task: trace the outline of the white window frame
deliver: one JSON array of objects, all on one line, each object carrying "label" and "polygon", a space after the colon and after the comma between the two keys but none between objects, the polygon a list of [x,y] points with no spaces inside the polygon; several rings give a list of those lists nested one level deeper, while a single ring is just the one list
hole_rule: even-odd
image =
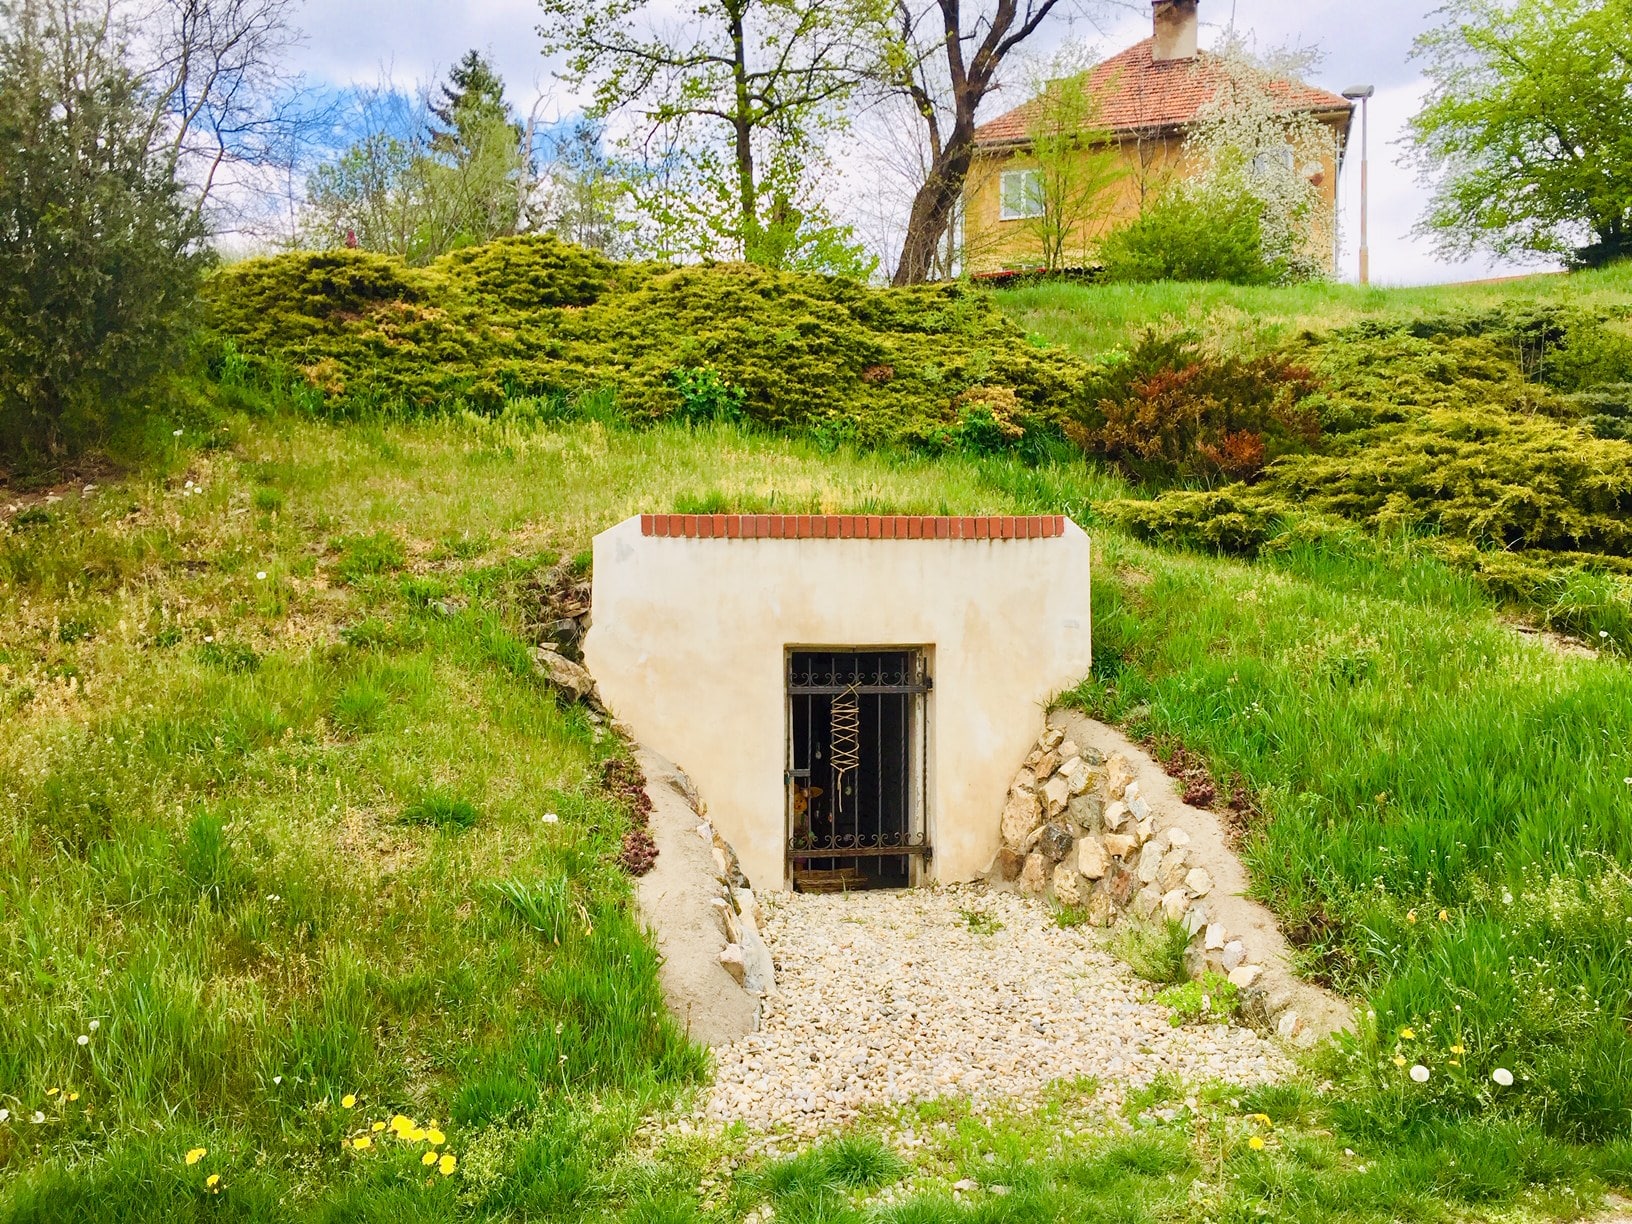
[{"label": "white window frame", "polygon": [[[1034,219],[1044,214],[1040,171],[1034,168],[1023,168],[999,172],[999,220],[1004,221]],[[1020,193],[1020,198],[1031,207],[1029,211],[1021,211],[1010,208],[1010,182],[1017,184],[1015,190]]]}]

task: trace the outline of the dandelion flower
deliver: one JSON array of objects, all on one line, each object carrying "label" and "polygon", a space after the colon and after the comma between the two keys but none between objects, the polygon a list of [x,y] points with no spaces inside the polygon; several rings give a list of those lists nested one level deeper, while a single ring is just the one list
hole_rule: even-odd
[{"label": "dandelion flower", "polygon": [[1406,1061],[1403,1055],[1396,1054],[1393,1059],[1393,1062],[1396,1067],[1401,1067],[1405,1066]]},{"label": "dandelion flower", "polygon": [[427,1135],[426,1131],[416,1126],[406,1131],[401,1133],[401,1138],[406,1141],[412,1143],[416,1143],[424,1141]]},{"label": "dandelion flower", "polygon": [[348,1093],[343,1096],[341,1100],[342,1107],[349,1110],[355,1106],[357,1097],[353,1094]]},{"label": "dandelion flower", "polygon": [[1416,1064],[1411,1067],[1409,1074],[1411,1079],[1419,1084],[1427,1082],[1430,1077],[1430,1072],[1428,1068],[1421,1064]]},{"label": "dandelion flower", "polygon": [[185,1156],[185,1163],[188,1167],[194,1165],[207,1155],[207,1149],[200,1147],[189,1149]]},{"label": "dandelion flower", "polygon": [[364,1135],[359,1136],[352,1140],[352,1146],[356,1149],[362,1150],[370,1148],[374,1142],[370,1136]]},{"label": "dandelion flower", "polygon": [[1264,1139],[1259,1136],[1254,1135],[1248,1141],[1248,1146],[1253,1150],[1260,1151],[1266,1147]]},{"label": "dandelion flower", "polygon": [[1416,924],[1418,920],[1417,913],[1414,909],[1407,912],[1406,919],[1409,924]]},{"label": "dandelion flower", "polygon": [[77,1044],[82,1047],[88,1045],[90,1039],[88,1035],[82,1034],[75,1039]]},{"label": "dandelion flower", "polygon": [[213,1188],[218,1185],[221,1176],[217,1173],[211,1173],[206,1179],[205,1186]]},{"label": "dandelion flower", "polygon": [[426,1138],[432,1146],[439,1146],[446,1142],[446,1135],[440,1130],[433,1127],[428,1129],[425,1133]]},{"label": "dandelion flower", "polygon": [[266,571],[257,571],[255,575],[256,579],[264,581],[267,577]]},{"label": "dandelion flower", "polygon": [[433,1151],[426,1151],[421,1158],[422,1165],[429,1166],[436,1163],[438,1159],[437,1153]]},{"label": "dandelion flower", "polygon": [[1459,1042],[1450,1046],[1450,1051],[1451,1053],[1459,1056],[1466,1053],[1465,1047]]},{"label": "dandelion flower", "polygon": [[1414,1039],[1416,1035],[1413,1028],[1405,1027],[1401,1029],[1399,1034],[1401,1039],[1408,1040]]},{"label": "dandelion flower", "polygon": [[1497,1068],[1492,1073],[1492,1078],[1494,1082],[1501,1086],[1506,1087],[1510,1086],[1514,1083],[1514,1078],[1510,1070],[1503,1068]]},{"label": "dandelion flower", "polygon": [[1442,908],[1437,915],[1438,921],[1443,923],[1448,922],[1449,916],[1448,911]]},{"label": "dandelion flower", "polygon": [[[542,818],[545,823],[557,823],[559,819],[557,812],[545,812]],[[1629,783],[1632,783],[1632,779],[1628,779]]]},{"label": "dandelion flower", "polygon": [[80,1095],[77,1091],[72,1091],[67,1093],[65,1099],[69,1102],[73,1102],[78,1100]]},{"label": "dandelion flower", "polygon": [[45,1114],[41,1111],[35,1111],[31,1118],[31,1122],[36,1125],[44,1123],[45,1119]]},{"label": "dandelion flower", "polygon": [[439,1158],[437,1167],[440,1173],[444,1176],[452,1175],[457,1165],[457,1158],[451,1153],[445,1153]]},{"label": "dandelion flower", "polygon": [[99,1019],[93,1019],[89,1021],[88,1026],[89,1031],[96,1032],[100,1027],[100,1023]]},{"label": "dandelion flower", "polygon": [[398,1113],[390,1121],[390,1127],[392,1131],[400,1136],[414,1128],[414,1122],[405,1115]]},{"label": "dandelion flower", "polygon": [[371,1131],[375,1133],[382,1132],[385,1128],[386,1124],[382,1121],[375,1121],[371,1126]]},{"label": "dandelion flower", "polygon": [[58,1095],[61,1090],[57,1087],[52,1087],[45,1092],[48,1097],[53,1097]]}]

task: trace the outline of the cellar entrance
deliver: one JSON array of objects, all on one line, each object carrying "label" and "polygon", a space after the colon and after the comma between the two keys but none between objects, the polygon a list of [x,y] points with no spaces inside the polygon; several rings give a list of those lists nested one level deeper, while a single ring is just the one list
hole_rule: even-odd
[{"label": "cellar entrance", "polygon": [[787,875],[797,891],[817,892],[906,887],[916,883],[931,853],[925,810],[929,675],[925,651],[917,649],[790,650],[787,657],[788,727],[787,762]]}]

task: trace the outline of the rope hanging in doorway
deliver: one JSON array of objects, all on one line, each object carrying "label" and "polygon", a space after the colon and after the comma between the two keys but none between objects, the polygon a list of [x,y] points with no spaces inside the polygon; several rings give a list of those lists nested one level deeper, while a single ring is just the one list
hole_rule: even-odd
[{"label": "rope hanging in doorway", "polygon": [[853,685],[844,692],[833,698],[830,714],[830,761],[835,783],[834,804],[837,811],[843,811],[845,774],[860,768],[860,728],[859,707]]}]

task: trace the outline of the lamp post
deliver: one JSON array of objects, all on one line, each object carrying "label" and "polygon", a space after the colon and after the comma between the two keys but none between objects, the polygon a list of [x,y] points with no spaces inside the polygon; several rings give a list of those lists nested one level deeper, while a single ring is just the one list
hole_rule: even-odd
[{"label": "lamp post", "polygon": [[1350,101],[1358,100],[1361,104],[1362,122],[1361,207],[1359,265],[1359,284],[1369,286],[1368,206],[1368,176],[1369,172],[1368,145],[1368,102],[1375,93],[1375,86],[1365,85],[1351,87],[1343,91],[1343,96]]}]

